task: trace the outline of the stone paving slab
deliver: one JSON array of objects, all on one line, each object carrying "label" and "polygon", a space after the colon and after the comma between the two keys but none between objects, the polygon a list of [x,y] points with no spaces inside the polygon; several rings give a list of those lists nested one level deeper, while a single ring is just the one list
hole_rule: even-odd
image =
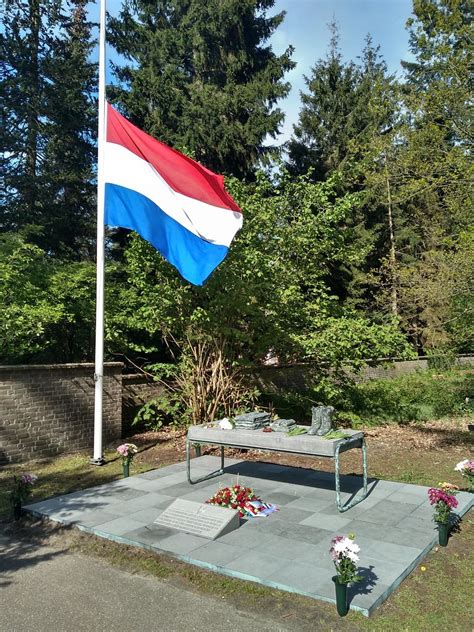
[{"label": "stone paving slab", "polygon": [[[165,552],[189,563],[235,577],[334,603],[334,585],[330,578],[336,573],[328,552],[332,537],[354,532],[361,549],[359,570],[364,580],[349,588],[350,607],[367,616],[388,597],[437,542],[437,532],[432,521],[432,508],[427,500],[427,487],[374,479],[369,479],[369,495],[363,502],[341,514],[335,504],[334,476],[328,472],[227,458],[224,475],[193,485],[188,485],[184,462],[91,488],[32,504],[24,508],[35,514],[66,524],[72,524],[85,531],[113,540],[159,552]],[[178,497],[204,502],[220,487],[233,484],[237,482],[253,487],[262,499],[280,505],[280,511],[265,518],[243,520],[240,528],[213,541],[154,524],[154,520]],[[193,475],[201,477],[220,468],[220,458],[204,456],[192,460]],[[361,476],[342,476],[341,481],[342,499],[348,501],[362,486]],[[457,516],[462,517],[474,504],[474,495],[463,492],[458,495]]]}]

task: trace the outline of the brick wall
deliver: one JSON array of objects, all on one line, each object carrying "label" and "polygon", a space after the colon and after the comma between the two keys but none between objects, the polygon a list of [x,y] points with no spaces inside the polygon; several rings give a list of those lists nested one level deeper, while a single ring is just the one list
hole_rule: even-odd
[{"label": "brick wall", "polygon": [[[94,364],[82,364],[11,366],[0,366],[0,465],[12,462],[17,462],[54,455],[64,451],[93,448],[94,391]],[[120,437],[122,432],[122,363],[106,363],[104,370],[103,419],[104,441],[110,441]]]},{"label": "brick wall", "polygon": [[[0,465],[54,455],[64,451],[93,449],[94,387],[94,364],[82,364],[13,366],[0,366]],[[122,375],[123,363],[106,363],[104,374],[104,442],[119,438],[129,430],[130,424],[139,408],[162,391],[162,386],[141,375]],[[265,392],[277,392],[283,390],[303,391],[311,387],[315,368],[309,365],[278,366],[259,367],[249,371],[249,377]],[[426,368],[427,362],[426,357],[413,361],[375,362],[365,368],[355,379],[361,380],[384,377],[388,378]],[[474,365],[474,356],[462,356],[457,359],[457,364]]]},{"label": "brick wall", "polygon": [[[262,392],[271,393],[276,393],[280,391],[289,390],[300,392],[310,389],[314,382],[314,377],[318,368],[309,364],[297,364],[284,366],[268,366],[256,367],[248,371],[251,380],[259,387]],[[415,360],[406,361],[385,359],[371,361],[356,374],[349,372],[356,382],[384,378],[388,379],[426,369],[429,367],[429,358],[421,357]],[[474,356],[465,355],[457,357],[454,362],[457,365],[470,366],[474,365]]]}]

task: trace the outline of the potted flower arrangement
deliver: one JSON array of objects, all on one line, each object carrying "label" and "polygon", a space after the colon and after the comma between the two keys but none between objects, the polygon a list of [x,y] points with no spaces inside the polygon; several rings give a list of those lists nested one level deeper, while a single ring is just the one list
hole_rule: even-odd
[{"label": "potted flower arrangement", "polygon": [[456,486],[446,482],[440,484],[440,488],[430,488],[428,491],[429,503],[435,507],[433,519],[438,525],[439,542],[440,546],[447,546],[450,522],[451,510],[458,506],[458,502],[455,496],[459,488]]},{"label": "potted flower arrangement", "polygon": [[360,581],[361,577],[357,574],[357,563],[359,560],[358,554],[361,548],[354,542],[354,535],[350,533],[347,537],[343,536],[336,536],[332,539],[330,551],[337,573],[332,579],[335,584],[337,613],[342,617],[346,615],[349,609],[347,601],[347,588],[349,583]]},{"label": "potted flower arrangement", "polygon": [[474,492],[474,460],[466,459],[457,464],[454,469],[459,472],[460,472],[463,477],[467,478],[468,484],[468,489],[470,492]]},{"label": "potted flower arrangement", "polygon": [[122,459],[123,474],[124,478],[129,476],[129,467],[134,457],[137,453],[138,449],[136,445],[130,443],[126,443],[117,447],[116,451],[118,452]]},{"label": "potted flower arrangement", "polygon": [[14,519],[17,520],[21,517],[22,505],[26,499],[32,494],[32,488],[38,477],[33,474],[24,474],[18,477],[14,475],[13,480],[13,488],[11,492],[11,503],[12,501]]}]

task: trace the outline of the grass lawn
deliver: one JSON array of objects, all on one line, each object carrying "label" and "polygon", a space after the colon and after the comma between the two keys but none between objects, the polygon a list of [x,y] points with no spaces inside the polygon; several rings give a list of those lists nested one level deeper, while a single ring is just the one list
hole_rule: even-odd
[{"label": "grass lawn", "polygon": [[[433,550],[424,561],[369,620],[352,611],[345,619],[338,619],[334,606],[208,572],[179,562],[165,555],[157,555],[86,535],[74,529],[59,528],[45,523],[23,521],[19,524],[10,522],[8,493],[13,472],[31,472],[40,476],[33,496],[35,500],[91,486],[121,477],[121,463],[111,448],[105,455],[108,464],[102,467],[91,467],[85,454],[69,455],[3,469],[0,473],[0,526],[20,538],[37,541],[39,546],[46,541],[87,555],[91,555],[129,571],[149,574],[188,590],[214,595],[235,605],[240,609],[265,613],[278,624],[294,630],[356,630],[389,631],[468,630],[472,628],[472,569],[474,565],[474,527],[472,513],[464,518],[459,531],[450,540],[448,547]],[[472,454],[472,434],[466,430],[471,418],[453,420],[447,419],[430,424],[368,428],[369,470],[371,476],[426,485],[437,485],[441,479],[462,485],[462,481],[453,470],[454,464]],[[132,466],[132,474],[183,460],[183,433],[161,432],[157,434],[150,433],[127,439],[139,444],[140,452]],[[327,461],[306,460],[284,455],[273,455],[271,460],[325,469],[331,466]],[[347,453],[343,464],[344,472],[360,471],[360,464]],[[263,459],[261,454],[247,453],[246,458]]]}]

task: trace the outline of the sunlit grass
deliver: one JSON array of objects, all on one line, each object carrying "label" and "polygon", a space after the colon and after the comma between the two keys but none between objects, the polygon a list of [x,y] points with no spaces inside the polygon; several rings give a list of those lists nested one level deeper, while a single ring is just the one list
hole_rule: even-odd
[{"label": "sunlit grass", "polygon": [[[94,466],[89,463],[89,456],[83,453],[64,455],[3,468],[0,472],[0,520],[7,520],[11,514],[11,504],[9,494],[12,487],[13,475],[28,472],[36,474],[38,478],[32,498],[32,502],[109,482],[122,476],[122,464],[120,459],[114,451],[106,450],[104,454],[105,462],[104,466]],[[130,468],[130,476],[148,470],[153,466],[135,461]]]}]

